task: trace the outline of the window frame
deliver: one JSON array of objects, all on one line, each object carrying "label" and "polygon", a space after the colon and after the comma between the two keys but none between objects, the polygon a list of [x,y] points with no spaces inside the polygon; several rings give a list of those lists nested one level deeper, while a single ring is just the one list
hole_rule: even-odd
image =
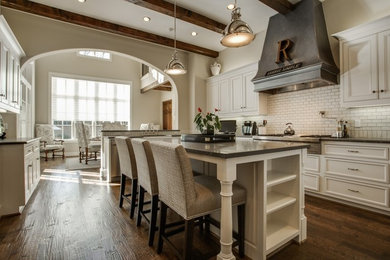
[{"label": "window frame", "polygon": [[[47,109],[48,113],[48,120],[49,124],[53,124],[54,126],[54,121],[52,115],[52,78],[55,77],[66,78],[76,80],[85,80],[99,82],[117,84],[122,84],[129,85],[130,89],[129,108],[130,110],[128,122],[128,129],[131,129],[132,125],[133,111],[133,81],[128,81],[120,80],[109,78],[105,78],[86,76],[74,74],[68,74],[52,72],[49,72],[48,79],[48,105]],[[72,139],[62,139],[68,141],[72,141],[77,140],[75,130],[74,123],[72,123],[71,130],[72,135]],[[92,135],[95,134],[95,129],[93,129]],[[92,121],[96,123],[98,121]],[[54,137],[54,130],[53,135]],[[57,120],[60,121],[62,120]]]}]

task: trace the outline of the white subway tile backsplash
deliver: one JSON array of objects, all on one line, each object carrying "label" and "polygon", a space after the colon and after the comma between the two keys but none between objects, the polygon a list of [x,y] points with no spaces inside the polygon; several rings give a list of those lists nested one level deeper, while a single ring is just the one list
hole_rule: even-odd
[{"label": "white subway tile backsplash", "polygon": [[[283,133],[286,122],[291,122],[297,134],[331,134],[335,132],[337,125],[336,118],[352,122],[348,123],[350,136],[357,137],[377,137],[390,138],[390,106],[369,107],[359,108],[344,108],[340,106],[340,86],[332,86],[273,95],[268,96],[268,116],[236,118],[238,127],[240,129],[243,121],[250,120],[260,122],[264,119],[268,121],[267,128],[267,133]],[[361,127],[355,129],[354,122],[357,118],[361,120]],[[325,111],[328,118],[321,118],[319,111]]]}]

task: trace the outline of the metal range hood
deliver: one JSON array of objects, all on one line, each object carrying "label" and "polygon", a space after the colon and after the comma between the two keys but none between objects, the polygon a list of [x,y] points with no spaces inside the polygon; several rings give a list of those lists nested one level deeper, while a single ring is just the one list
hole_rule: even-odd
[{"label": "metal range hood", "polygon": [[317,0],[303,0],[294,7],[294,10],[285,15],[277,14],[270,18],[262,53],[257,74],[252,80],[255,86],[255,91],[262,92],[267,92],[273,94],[338,84],[338,77],[339,70],[335,64],[333,58],[331,51],[323,12],[322,3]]}]

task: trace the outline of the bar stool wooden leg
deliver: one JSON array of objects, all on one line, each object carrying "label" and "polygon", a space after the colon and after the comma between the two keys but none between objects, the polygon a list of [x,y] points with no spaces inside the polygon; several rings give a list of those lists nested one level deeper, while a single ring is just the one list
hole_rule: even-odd
[{"label": "bar stool wooden leg", "polygon": [[139,193],[138,204],[138,208],[137,221],[136,226],[140,226],[142,217],[142,214],[144,202],[144,193],[145,191],[143,187],[141,186],[139,186]]},{"label": "bar stool wooden leg", "polygon": [[119,207],[122,208],[123,204],[123,197],[125,190],[126,179],[126,175],[122,174],[121,175],[121,181],[120,188],[119,203]]},{"label": "bar stool wooden leg", "polygon": [[239,205],[237,209],[238,215],[238,226],[239,244],[239,255],[242,259],[245,255],[245,204],[241,205]]},{"label": "bar stool wooden leg", "polygon": [[163,237],[165,234],[166,217],[167,213],[167,205],[161,201],[160,210],[160,216],[159,231],[158,240],[157,253],[160,254],[161,254],[163,246]]},{"label": "bar stool wooden leg", "polygon": [[132,184],[131,201],[130,214],[130,218],[132,219],[134,218],[134,214],[136,205],[137,192],[137,188],[138,184],[137,179],[132,179]]},{"label": "bar stool wooden leg", "polygon": [[85,164],[88,164],[88,147],[86,147],[85,150],[86,150],[85,153]]},{"label": "bar stool wooden leg", "polygon": [[210,222],[209,221],[210,215],[209,214],[205,216],[205,231],[208,233],[210,233]]},{"label": "bar stool wooden leg", "polygon": [[156,230],[157,215],[158,209],[158,201],[159,203],[158,195],[154,195],[152,196],[151,209],[151,216],[149,230],[149,246],[153,246],[155,232]]},{"label": "bar stool wooden leg", "polygon": [[187,260],[191,259],[192,248],[193,236],[194,223],[194,219],[190,220],[185,220],[185,235],[184,254],[184,259]]}]

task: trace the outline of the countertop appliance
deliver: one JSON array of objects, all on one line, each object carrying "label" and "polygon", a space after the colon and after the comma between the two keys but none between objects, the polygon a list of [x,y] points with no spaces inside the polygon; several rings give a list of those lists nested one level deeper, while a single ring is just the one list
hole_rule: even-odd
[{"label": "countertop appliance", "polygon": [[295,131],[292,127],[292,123],[286,123],[287,128],[284,130],[284,134],[286,135],[290,135],[290,136],[295,134]]},{"label": "countertop appliance", "polygon": [[221,123],[221,127],[220,132],[226,134],[235,134],[236,132],[236,128],[237,128],[236,124],[236,120],[221,120],[220,123]]},{"label": "countertop appliance", "polygon": [[243,125],[242,126],[242,134],[245,135],[252,135],[252,121],[244,121]]}]

